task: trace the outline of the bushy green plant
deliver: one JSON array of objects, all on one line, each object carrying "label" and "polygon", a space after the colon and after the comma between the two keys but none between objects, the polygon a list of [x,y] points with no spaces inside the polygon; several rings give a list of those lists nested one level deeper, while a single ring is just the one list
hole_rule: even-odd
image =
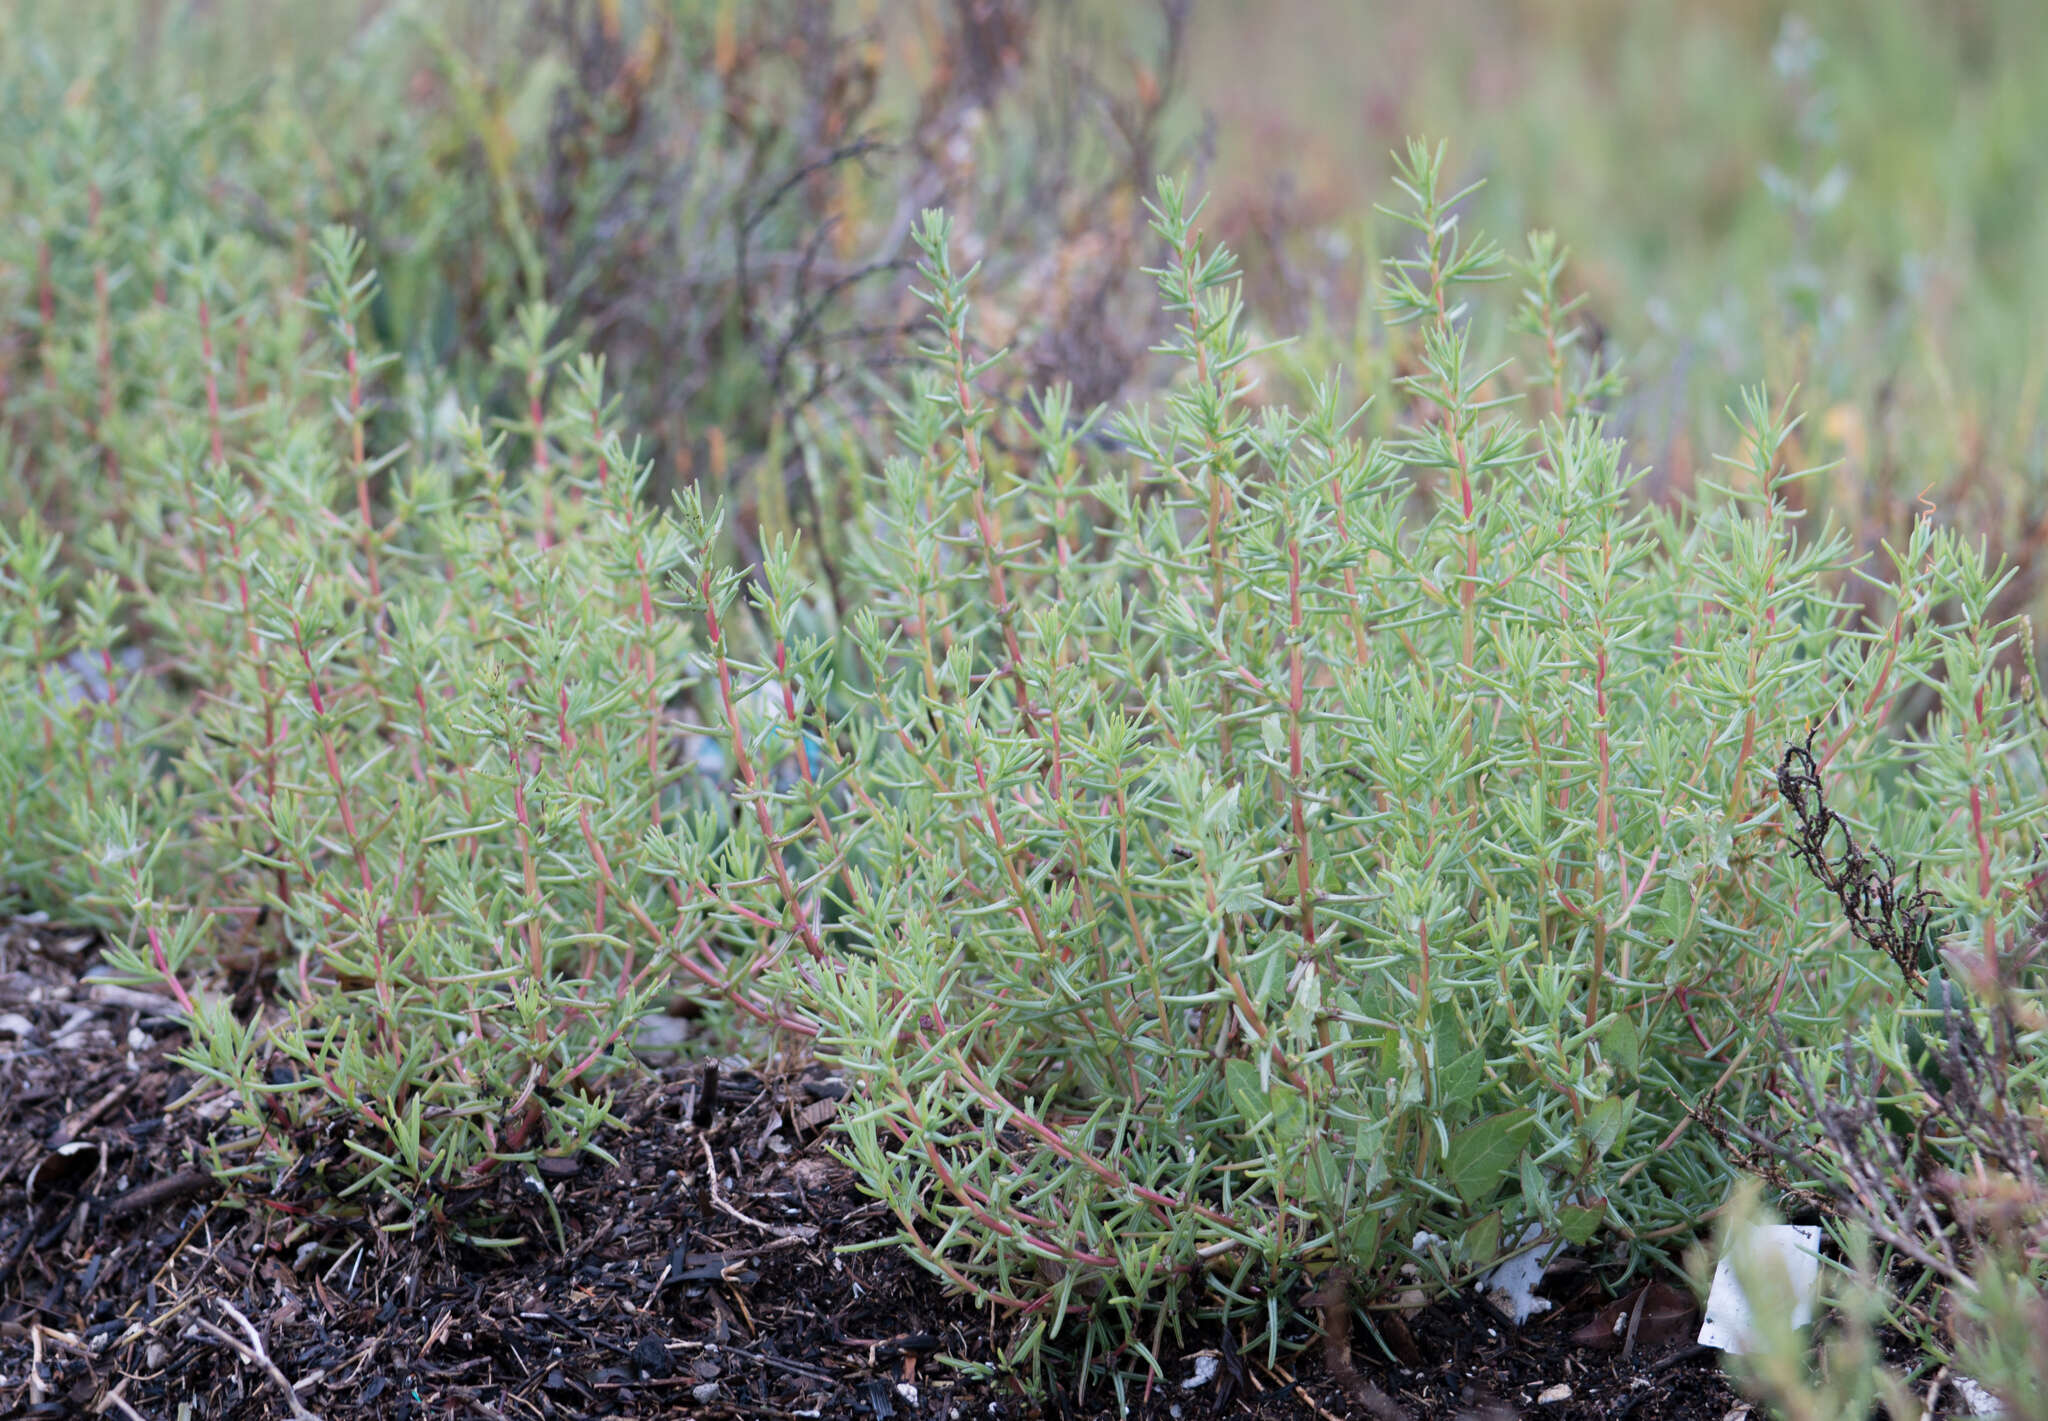
[{"label": "bushy green plant", "polygon": [[[1506,272],[1495,249],[1463,237],[1437,154],[1409,152],[1410,244],[1386,267],[1384,305],[1421,335],[1391,436],[1360,445],[1328,384],[1310,410],[1249,409],[1232,262],[1200,243],[1179,189],[1160,194],[1161,282],[1185,376],[1161,407],[1117,420],[1108,457],[1052,391],[1020,440],[996,439],[943,222],[922,229],[938,364],[902,411],[903,448],[872,498],[854,681],[790,678],[794,712],[844,755],[844,794],[829,817],[810,788],[781,795],[776,822],[844,860],[837,937],[801,972],[826,1049],[856,1068],[865,1107],[846,1120],[851,1156],[931,1269],[1017,1315],[1016,1360],[1048,1343],[1138,1368],[1184,1310],[1279,1318],[1288,1277],[1341,1263],[1368,1297],[1384,1295],[1404,1263],[1448,1286],[1539,1240],[1617,1240],[1640,1259],[1690,1235],[1728,1177],[1714,1122],[1755,1112],[1774,1060],[1764,1028],[1823,1043],[1884,997],[1879,972],[1786,855],[1772,775],[1783,743],[1810,739],[1856,809],[1915,842],[1970,922],[2007,927],[2019,911],[2004,891],[2035,865],[2040,766],[2010,738],[2017,691],[1999,661],[2010,635],[1985,620],[2000,579],[1960,540],[1923,521],[1849,603],[1847,541],[1788,508],[1787,414],[1752,397],[1739,454],[1710,496],[1682,512],[1636,511],[1632,475],[1590,412],[1533,425],[1472,356],[1475,284]],[[1918,741],[1894,736],[1889,713],[1913,686],[1937,687],[1944,705]],[[1546,343],[1541,383],[1563,397],[1603,375]],[[791,635],[802,598],[770,565],[765,599],[779,638]],[[1528,270],[1537,330],[1556,325],[1540,240]]]},{"label": "bushy green plant", "polygon": [[[1052,387],[1020,411],[995,397],[945,220],[917,227],[935,341],[895,409],[896,449],[853,504],[833,594],[813,590],[794,542],[766,536],[757,567],[731,562],[701,490],[657,514],[601,373],[536,301],[493,337],[489,386],[521,393],[497,414],[457,414],[379,341],[361,239],[332,227],[275,248],[193,218],[150,233],[137,212],[176,199],[179,170],[80,142],[86,176],[22,178],[45,228],[6,250],[19,357],[7,363],[14,498],[7,536],[0,684],[28,713],[0,724],[11,890],[110,926],[121,967],[187,1006],[191,1066],[237,1098],[215,1162],[248,1199],[288,1185],[493,1237],[476,1194],[545,1153],[591,1146],[632,1017],[677,982],[731,1008],[763,1050],[822,1050],[854,1073],[844,1148],[928,1267],[1017,1319],[1010,1361],[1031,1368],[1049,1346],[1128,1374],[1188,1315],[1257,1319],[1274,1346],[1293,1277],[1340,1267],[1371,1300],[1413,1264],[1427,1287],[1461,1284],[1517,1248],[1603,1241],[1644,1262],[1688,1239],[1729,1176],[1717,1126],[1763,1110],[1776,1061],[1766,1025],[1807,1046],[1888,1009],[1889,981],[1787,854],[1773,772],[1786,742],[1809,745],[1860,825],[1914,846],[1965,930],[2009,936],[2026,908],[2007,890],[2036,870],[2042,780],[1992,609],[2000,581],[1962,539],[1925,521],[1875,569],[1795,512],[1789,410],[1752,396],[1728,474],[1687,506],[1647,510],[1598,410],[1612,374],[1577,358],[1555,243],[1538,237],[1521,264],[1464,235],[1439,153],[1411,148],[1381,305],[1417,353],[1366,443],[1332,373],[1303,412],[1253,404],[1234,262],[1202,241],[1181,188],[1163,185],[1153,212],[1176,385],[1112,421]],[[1498,311],[1480,298],[1519,270],[1533,379],[1479,359]],[[1916,687],[1938,703],[1913,739],[1895,734],[1893,710]],[[254,982],[254,1013],[217,995],[224,969]]]},{"label": "bushy green plant", "polygon": [[[761,695],[729,682],[683,620],[721,530],[727,551],[788,523],[783,474],[862,458],[861,430],[792,426],[793,400],[848,369],[841,335],[892,346],[896,184],[947,185],[927,149],[955,137],[955,162],[1018,148],[1016,129],[910,125],[902,115],[972,79],[976,102],[994,106],[1020,63],[1021,28],[990,72],[965,76],[945,56],[975,37],[934,25],[931,88],[896,93],[894,147],[866,130],[875,56],[823,5],[304,6],[196,13],[166,28],[159,5],[27,6],[0,55],[0,202],[22,218],[0,234],[0,689],[22,712],[0,735],[0,894],[120,934],[119,962],[196,1014],[195,1067],[240,1094],[220,1162],[246,1188],[297,1163],[317,1167],[316,1191],[399,1193],[417,1220],[535,1153],[588,1141],[623,1032],[676,973],[770,1027],[794,1024],[747,984],[798,879],[758,880],[717,812],[724,786],[692,718],[763,722]],[[705,482],[743,489],[761,462],[771,496],[726,523],[652,516],[648,494],[676,471],[616,442],[626,404],[661,438],[669,414],[732,433]],[[1034,156],[1039,197],[1104,166],[1071,131],[1062,166]],[[1004,212],[1007,168],[991,162],[967,184]],[[579,353],[591,344],[626,355],[626,390]],[[826,307],[851,292],[870,305],[854,332]],[[1126,185],[1148,158],[1133,148],[1107,182]],[[681,405],[665,362],[687,364]],[[694,932],[705,913],[743,926]]]},{"label": "bushy green plant", "polygon": [[[298,389],[273,388],[243,413],[255,427],[228,455],[212,398],[175,402],[156,429],[158,461],[120,472],[121,524],[94,530],[86,554],[102,564],[68,618],[56,539],[31,519],[8,538],[6,685],[29,709],[0,740],[15,821],[3,870],[11,883],[120,930],[109,961],[185,1006],[195,1033],[187,1064],[239,1096],[216,1164],[246,1189],[296,1163],[342,1200],[367,1188],[407,1200],[417,1219],[486,1184],[501,1165],[592,1143],[618,1042],[672,977],[697,978],[765,1021],[776,1014],[742,988],[747,966],[719,957],[695,926],[723,913],[770,924],[724,891],[744,859],[706,859],[723,837],[714,789],[683,758],[673,700],[712,672],[677,616],[671,576],[702,561],[703,546],[644,506],[647,465],[618,442],[599,364],[550,342],[551,311],[532,307],[500,355],[532,388],[557,385],[537,425],[497,430],[459,418],[444,457],[372,457],[366,394],[384,361],[363,346],[363,316],[376,288],[353,234],[333,228],[318,237],[317,334]],[[200,990],[238,949],[283,990],[282,1010],[249,1020]],[[174,696],[160,677],[120,678],[124,623],[197,694]],[[203,272],[175,295],[206,319]],[[211,383],[211,362],[179,372]]]}]

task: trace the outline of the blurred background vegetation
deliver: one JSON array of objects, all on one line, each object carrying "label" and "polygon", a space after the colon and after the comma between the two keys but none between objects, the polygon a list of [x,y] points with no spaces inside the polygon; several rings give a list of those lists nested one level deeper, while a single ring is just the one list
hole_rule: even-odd
[{"label": "blurred background vegetation", "polygon": [[[2030,563],[2045,536],[2043,399],[2048,327],[2048,8],[2031,0],[1543,0],[1356,5],[1222,0],[1202,7],[1189,48],[1189,105],[1212,115],[1219,199],[1254,271],[1253,296],[1273,329],[1312,331],[1327,355],[1355,343],[1364,369],[1370,324],[1356,317],[1370,202],[1382,201],[1390,151],[1411,131],[1447,137],[1471,177],[1486,178],[1472,215],[1489,232],[1552,228],[1577,257],[1565,275],[1595,333],[1625,358],[1632,390],[1614,410],[1658,488],[1681,492],[1702,475],[1736,385],[1763,377],[1777,390],[1800,386],[1808,456],[1843,462],[1811,496],[1835,509],[1867,543],[1900,531],[1921,496]],[[2031,567],[2014,597],[2032,595]]]},{"label": "blurred background vegetation", "polygon": [[[977,244],[980,339],[1020,350],[1016,382],[1072,381],[1080,405],[1145,396],[1160,328],[1136,267],[1151,257],[1140,200],[1160,170],[1187,171],[1214,195],[1205,221],[1244,254],[1254,328],[1296,342],[1260,363],[1269,392],[1296,394],[1295,373],[1338,363],[1387,410],[1408,337],[1378,324],[1363,279],[1395,230],[1379,216],[1391,150],[1412,132],[1447,140],[1485,231],[1553,230],[1574,255],[1562,274],[1593,347],[1630,377],[1610,410],[1657,494],[1682,495],[1707,476],[1738,384],[1796,385],[1808,417],[1793,457],[1842,461],[1805,496],[1839,515],[1866,546],[1899,535],[1923,498],[2021,564],[2007,606],[2031,601],[2048,520],[2042,411],[2047,368],[2048,7],[2034,0],[1448,0],[1425,4],[1284,0],[14,0],[0,50],[1,198],[18,229],[0,248],[0,300],[12,314],[0,364],[12,450],[5,513],[76,480],[22,422],[64,399],[30,333],[91,332],[100,313],[57,309],[88,264],[106,276],[113,321],[164,288],[165,234],[183,220],[296,273],[321,222],[357,225],[382,278],[371,342],[398,356],[378,393],[386,409],[520,411],[524,395],[493,356],[520,301],[543,295],[563,312],[555,333],[601,352],[666,485],[707,478],[734,499],[736,551],[752,560],[763,529],[808,528],[828,579],[853,482],[829,472],[880,450],[868,400],[845,397],[909,353],[908,231],[920,207],[944,203]],[[74,371],[86,387],[97,355],[83,333]]]}]

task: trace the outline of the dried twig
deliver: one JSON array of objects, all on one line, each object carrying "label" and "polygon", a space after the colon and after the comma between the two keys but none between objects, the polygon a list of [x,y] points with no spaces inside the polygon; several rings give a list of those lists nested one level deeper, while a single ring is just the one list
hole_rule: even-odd
[{"label": "dried twig", "polygon": [[206,1171],[186,1171],[140,1185],[106,1202],[101,1208],[101,1218],[115,1220],[217,1187],[214,1177]]},{"label": "dried twig", "polygon": [[145,1421],[141,1414],[121,1395],[128,1381],[124,1378],[120,1385],[111,1390],[96,1404],[95,1410],[102,1415],[109,1409],[117,1409],[130,1421]]},{"label": "dried twig", "polygon": [[[1943,904],[1937,894],[1920,888],[1917,869],[1909,885],[1903,885],[1895,862],[1885,851],[1860,847],[1845,821],[1826,802],[1810,736],[1805,746],[1787,746],[1777,772],[1777,790],[1798,823],[1791,835],[1794,854],[1840,904],[1852,936],[1891,958],[1909,984],[1918,983],[1934,958],[1938,911]],[[1841,852],[1833,853],[1832,842],[1839,832]]]},{"label": "dried twig", "polygon": [[817,1237],[818,1229],[813,1225],[776,1225],[757,1220],[745,1214],[727,1202],[718,1190],[716,1164],[707,1140],[700,1136],[699,1142],[705,1155],[707,1168],[707,1186],[713,1207],[728,1216],[779,1239],[792,1239],[807,1242]]},{"label": "dried twig", "polygon": [[62,1121],[46,1142],[50,1149],[59,1149],[72,1142],[133,1091],[138,1083],[139,1077],[131,1076],[119,1083],[97,1100],[68,1116]]},{"label": "dried twig", "polygon": [[194,1326],[227,1346],[248,1364],[262,1369],[284,1393],[294,1421],[323,1421],[318,1414],[307,1409],[300,1401],[292,1384],[270,1357],[257,1330],[244,1315],[225,1299],[214,1299],[216,1305],[239,1326],[246,1338],[246,1342],[239,1340],[215,1324],[202,1317],[194,1317]]}]

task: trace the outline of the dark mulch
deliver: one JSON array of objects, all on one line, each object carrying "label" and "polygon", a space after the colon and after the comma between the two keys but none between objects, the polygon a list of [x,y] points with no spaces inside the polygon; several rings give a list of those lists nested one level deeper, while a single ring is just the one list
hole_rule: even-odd
[{"label": "dark mulch", "polygon": [[[941,1359],[992,1364],[1003,1339],[991,1322],[894,1250],[841,1251],[887,1234],[890,1222],[824,1148],[825,1102],[842,1088],[823,1070],[776,1083],[729,1069],[709,1101],[700,1066],[669,1066],[630,1090],[617,1108],[630,1129],[605,1142],[620,1164],[562,1162],[544,1180],[562,1233],[534,1188],[509,1182],[498,1204],[530,1242],[501,1253],[311,1215],[288,1195],[230,1208],[197,1162],[216,1110],[194,1080],[165,1055],[184,1038],[154,998],[91,982],[91,937],[18,922],[0,925],[0,1415],[260,1418],[694,1416],[903,1418],[1083,1418],[1116,1414],[1102,1391],[1032,1403],[1004,1378],[978,1376]],[[1480,1299],[1458,1299],[1351,1335],[1352,1377],[1302,1320],[1275,1365],[1218,1333],[1168,1356],[1168,1379],[1134,1401],[1133,1414],[1150,1418],[1532,1417],[1720,1421],[1738,1405],[1710,1355],[1691,1355],[1682,1335],[1637,1348],[1628,1360],[1571,1340],[1607,1297],[1584,1273],[1551,1280],[1558,1307],[1518,1330]]]}]

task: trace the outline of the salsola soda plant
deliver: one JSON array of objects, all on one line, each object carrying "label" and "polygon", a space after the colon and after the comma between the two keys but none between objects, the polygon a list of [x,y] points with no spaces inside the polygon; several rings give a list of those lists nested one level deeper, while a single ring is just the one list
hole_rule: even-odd
[{"label": "salsola soda plant", "polygon": [[[15,148],[0,176],[28,219],[0,236],[0,417],[0,692],[15,711],[0,731],[0,881],[10,901],[102,925],[123,938],[114,960],[193,1017],[192,1067],[234,1102],[213,1163],[239,1188],[267,1196],[293,1179],[325,1200],[367,1194],[399,1228],[502,1181],[542,1152],[574,1149],[604,1118],[605,1080],[626,1027],[671,977],[709,978],[760,1016],[773,1010],[725,986],[719,958],[678,960],[667,935],[711,905],[693,881],[667,879],[656,930],[644,834],[696,841],[716,792],[681,756],[675,688],[700,678],[667,586],[684,534],[645,507],[646,462],[619,446],[599,369],[552,338],[553,313],[534,306],[498,343],[490,377],[521,395],[501,417],[461,416],[439,396],[447,381],[399,365],[373,335],[380,292],[355,235],[333,228],[274,243],[223,216],[199,168],[248,174],[247,131],[200,107],[156,128],[123,105],[24,103],[20,112],[49,111],[64,141]],[[31,64],[4,77],[39,100],[57,77]],[[132,149],[124,123],[159,136],[183,161]],[[470,1237],[490,1237],[487,1210],[466,1208]]]},{"label": "salsola soda plant", "polygon": [[[620,1037],[674,974],[695,975],[768,1020],[772,1012],[726,982],[727,964],[675,948],[705,913],[746,913],[689,871],[719,834],[710,787],[681,758],[672,701],[694,669],[666,585],[685,549],[683,533],[638,500],[647,467],[617,443],[598,366],[548,341],[551,312],[532,308],[500,356],[536,392],[557,375],[561,396],[501,430],[458,419],[439,458],[378,451],[367,430],[384,361],[360,337],[373,286],[352,234],[333,228],[315,244],[322,273],[289,371],[261,367],[236,406],[220,399],[212,253],[199,253],[163,305],[188,319],[199,359],[166,359],[160,412],[113,478],[117,519],[93,531],[83,555],[103,565],[74,597],[54,537],[31,518],[8,535],[8,685],[26,707],[0,756],[17,821],[5,866],[12,883],[121,929],[113,963],[170,995],[193,1019],[189,1065],[239,1098],[215,1164],[238,1183],[291,1163],[323,1193],[401,1195],[418,1216],[488,1184],[504,1164],[589,1143]],[[197,989],[212,963],[265,990],[274,975],[288,1006],[260,1021]],[[156,676],[120,678],[124,623],[159,664]]]},{"label": "salsola soda plant", "polygon": [[[620,397],[556,335],[581,311],[576,340],[686,361],[685,380],[635,384],[640,409],[681,414],[738,465],[803,466],[817,487],[819,449],[860,440],[806,405],[845,373],[846,336],[894,349],[896,208],[864,216],[865,164],[917,165],[923,143],[891,147],[868,131],[875,55],[818,6],[685,6],[637,16],[603,3],[519,19],[495,6],[330,8],[314,44],[207,17],[168,30],[112,0],[96,7],[32,7],[0,63],[0,204],[23,217],[0,234],[1,693],[24,711],[0,735],[0,889],[12,902],[97,922],[127,937],[126,966],[205,1022],[193,1065],[241,1100],[218,1162],[238,1183],[302,1160],[316,1191],[401,1190],[411,1219],[502,1176],[501,1165],[588,1139],[627,1024],[677,976],[771,1024],[781,1011],[741,989],[747,958],[681,927],[703,909],[762,925],[789,881],[721,897],[677,866],[730,836],[708,811],[720,797],[684,746],[686,712],[716,704],[667,581],[687,547],[691,589],[707,548],[645,508],[650,460],[611,444]],[[649,257],[647,203],[672,220],[676,261]],[[1073,173],[1033,170],[1049,191],[1102,166],[1073,134]],[[569,310],[517,307],[520,286],[547,285]],[[254,1010],[280,984],[294,1015],[282,1026]],[[356,215],[368,233],[321,229],[334,213]],[[713,883],[748,878],[738,858],[709,871]],[[837,313],[874,291],[856,332]]]},{"label": "salsola soda plant", "polygon": [[[852,679],[785,678],[792,710],[830,750],[824,781],[775,796],[777,833],[838,867],[820,888],[837,919],[787,981],[864,1084],[847,1151],[932,1270],[1015,1315],[1015,1360],[1048,1343],[1143,1370],[1161,1333],[1191,1313],[1251,1316],[1277,1334],[1288,1277],[1340,1268],[1363,1298],[1386,1298],[1407,1264],[1431,1284],[1462,1284],[1515,1248],[1606,1238],[1642,1260],[1689,1240],[1727,1187],[1719,1122],[1759,1111],[1775,1060],[1767,1026],[1798,1042],[1835,1042],[1847,1020],[1893,1009],[1882,961],[1850,939],[1788,851],[1773,771],[1786,741],[1810,742],[1847,808],[1913,845],[1969,932],[1996,938],[2025,910],[2010,890],[2036,867],[2041,774],[1988,611],[1999,577],[1927,519],[1882,567],[1857,567],[1838,533],[1800,527],[1787,505],[1786,412],[1754,396],[1727,476],[1691,508],[1642,509],[1596,408],[1608,374],[1578,357],[1557,306],[1555,248],[1532,242],[1523,326],[1539,334],[1533,372],[1497,358],[1468,298],[1505,263],[1462,233],[1438,155],[1413,149],[1403,175],[1413,245],[1385,267],[1383,302],[1415,335],[1393,436],[1361,445],[1330,381],[1306,412],[1255,407],[1229,256],[1202,246],[1180,189],[1160,191],[1161,286],[1184,376],[1164,404],[1100,427],[1051,393],[1013,430],[976,393],[983,367],[941,220],[923,227],[935,365],[902,410],[903,451],[875,482]],[[1901,693],[1928,686],[1941,705],[1909,740],[1890,726]],[[801,594],[771,569],[765,595],[780,655]]]},{"label": "salsola soda plant", "polygon": [[[1678,1247],[1727,1187],[1719,1123],[1765,1107],[1772,1025],[1794,1044],[1835,1041],[1845,1020],[1889,1011],[1890,982],[1788,855],[1773,774],[1781,746],[1807,736],[1843,810],[1912,845],[1967,932],[2009,934],[2038,841],[2039,771],[1987,613],[1998,578],[1928,520],[1877,569],[1787,508],[1789,414],[1755,395],[1725,480],[1685,509],[1643,508],[1599,413],[1612,376],[1577,351],[1552,242],[1532,241],[1518,326],[1535,333],[1532,365],[1505,360],[1483,292],[1510,264],[1462,232],[1439,154],[1410,150],[1408,243],[1382,276],[1406,364],[1388,436],[1361,443],[1333,372],[1304,412],[1257,404],[1230,256],[1203,245],[1181,188],[1162,185],[1154,212],[1177,380],[1167,398],[1109,421],[1053,388],[1020,414],[994,401],[945,220],[920,225],[933,348],[895,410],[899,444],[861,493],[839,600],[813,594],[786,539],[745,570],[721,558],[717,516],[693,493],[656,513],[601,376],[532,304],[494,354],[520,401],[502,418],[445,417],[370,339],[360,243],[337,229],[308,244],[304,274],[199,231],[151,253],[156,289],[98,305],[91,223],[52,244],[51,309],[12,367],[7,428],[91,492],[65,551],[33,517],[8,531],[5,688],[28,712],[0,724],[0,771],[15,820],[0,870],[19,893],[107,923],[123,970],[186,1005],[191,1067],[233,1102],[213,1162],[252,1206],[376,1208],[387,1228],[442,1219],[477,1241],[527,1236],[513,1181],[546,1154],[594,1146],[633,1017],[678,985],[724,1005],[763,1052],[820,1051],[852,1072],[842,1147],[924,1264],[1013,1319],[1011,1363],[1033,1369],[1047,1349],[1142,1372],[1168,1327],[1225,1314],[1277,1341],[1293,1278],[1342,1276],[1363,1300],[1469,1280],[1512,1250],[1600,1240],[1643,1262]],[[1937,687],[1943,705],[1906,740],[1889,713],[1907,687]]]}]

